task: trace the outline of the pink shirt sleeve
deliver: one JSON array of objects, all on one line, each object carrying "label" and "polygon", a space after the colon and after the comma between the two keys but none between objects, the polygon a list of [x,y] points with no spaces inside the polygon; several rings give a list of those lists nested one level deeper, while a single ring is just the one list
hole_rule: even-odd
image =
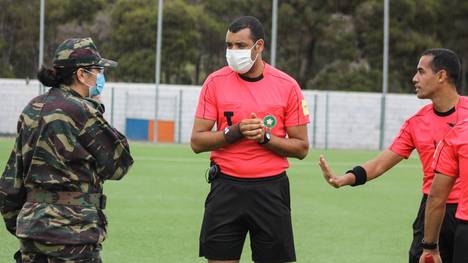
[{"label": "pink shirt sleeve", "polygon": [[205,82],[200,92],[198,104],[195,116],[198,118],[216,121],[217,119],[217,107],[215,98],[213,81],[209,77]]},{"label": "pink shirt sleeve", "polygon": [[394,140],[389,148],[390,150],[403,157],[407,159],[415,148],[415,146],[411,133],[411,125],[408,119],[402,126],[398,135]]},{"label": "pink shirt sleeve", "polygon": [[438,145],[433,160],[432,167],[436,172],[449,176],[457,177],[459,173],[458,164],[458,158],[454,146],[450,144],[444,139]]},{"label": "pink shirt sleeve", "polygon": [[286,127],[303,125],[309,123],[309,112],[307,103],[303,96],[302,92],[298,84],[294,82],[294,85],[289,95],[288,102],[286,109],[285,120],[285,125]]}]

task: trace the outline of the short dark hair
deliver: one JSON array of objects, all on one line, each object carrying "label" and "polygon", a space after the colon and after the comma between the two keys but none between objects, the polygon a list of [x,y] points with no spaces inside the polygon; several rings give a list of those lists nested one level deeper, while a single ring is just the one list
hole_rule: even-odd
[{"label": "short dark hair", "polygon": [[251,16],[243,16],[234,20],[230,25],[228,29],[231,33],[236,33],[243,29],[248,28],[250,29],[251,33],[251,39],[255,42],[260,39],[265,39],[265,35],[263,26],[259,20],[255,17]]},{"label": "short dark hair", "polygon": [[449,79],[457,88],[460,82],[461,72],[461,63],[459,58],[457,54],[453,51],[449,49],[443,48],[432,48],[434,49],[429,49],[423,52],[421,56],[432,56],[432,60],[431,67],[434,72],[437,72],[441,70],[446,70],[448,74]]}]

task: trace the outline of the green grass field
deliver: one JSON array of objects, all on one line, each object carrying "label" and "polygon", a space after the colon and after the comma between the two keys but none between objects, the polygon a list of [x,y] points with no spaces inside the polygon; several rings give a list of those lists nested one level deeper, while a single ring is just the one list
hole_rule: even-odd
[{"label": "green grass field", "polygon": [[[421,172],[419,162],[415,157],[405,161],[382,177],[362,187],[335,189],[330,187],[323,179],[318,165],[318,156],[322,151],[312,150],[304,161],[291,160],[291,166],[288,172],[290,178],[293,221],[297,258],[298,262],[340,263],[375,262],[383,263],[407,262],[407,252],[412,237],[411,224],[416,214],[421,195],[420,190]],[[104,242],[103,257],[104,261],[113,263],[142,262],[204,262],[198,255],[198,244],[199,230],[203,214],[204,201],[209,188],[203,175],[208,164],[208,154],[194,155],[188,145],[158,145],[132,142],[131,146],[135,163],[129,174],[120,181],[107,181],[104,188],[108,198],[108,205],[105,211],[109,219],[108,239]],[[330,150],[324,152],[331,165],[336,171],[343,172],[375,155],[375,151],[358,151]],[[18,247],[18,241],[1,226],[0,231],[0,262],[12,262],[11,256]],[[3,170],[13,143],[12,139],[0,138],[0,170]],[[241,262],[251,262],[249,246],[246,242]]]}]

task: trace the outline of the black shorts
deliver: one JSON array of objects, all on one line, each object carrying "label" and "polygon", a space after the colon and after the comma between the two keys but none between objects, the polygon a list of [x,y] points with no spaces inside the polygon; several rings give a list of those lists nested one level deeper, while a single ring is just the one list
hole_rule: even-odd
[{"label": "black shorts", "polygon": [[[446,211],[443,223],[441,229],[439,240],[439,247],[441,258],[444,263],[452,263],[453,252],[454,248],[454,244],[455,232],[457,228],[457,220],[455,219],[455,215],[457,208],[457,204],[446,204]],[[424,231],[425,209],[426,205],[427,195],[424,195],[421,201],[420,207],[416,218],[413,224],[413,240],[410,248],[409,255],[409,263],[419,263],[419,259],[422,253],[421,243],[424,236]]]},{"label": "black shorts", "polygon": [[291,218],[289,184],[288,178],[285,172],[279,175],[265,178],[253,179],[244,179],[223,175],[214,180],[211,185],[211,189],[206,199],[204,216],[201,231],[199,256],[213,260],[236,260],[240,259],[246,235],[249,231],[253,261],[265,263],[272,262],[294,262],[296,258],[294,246]]},{"label": "black shorts", "polygon": [[454,249],[453,259],[453,263],[464,263],[468,262],[468,221],[460,220],[459,219],[457,229],[455,234]]}]

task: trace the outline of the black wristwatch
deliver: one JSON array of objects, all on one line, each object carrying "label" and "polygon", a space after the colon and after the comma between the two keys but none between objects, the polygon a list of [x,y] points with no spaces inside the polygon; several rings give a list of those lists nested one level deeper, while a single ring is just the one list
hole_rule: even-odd
[{"label": "black wristwatch", "polygon": [[258,143],[262,145],[268,143],[271,139],[271,133],[267,131],[267,132],[264,133],[263,141],[261,142]]},{"label": "black wristwatch", "polygon": [[437,249],[438,245],[437,243],[428,243],[423,239],[421,242],[421,247],[424,249],[429,250],[433,250]]}]

